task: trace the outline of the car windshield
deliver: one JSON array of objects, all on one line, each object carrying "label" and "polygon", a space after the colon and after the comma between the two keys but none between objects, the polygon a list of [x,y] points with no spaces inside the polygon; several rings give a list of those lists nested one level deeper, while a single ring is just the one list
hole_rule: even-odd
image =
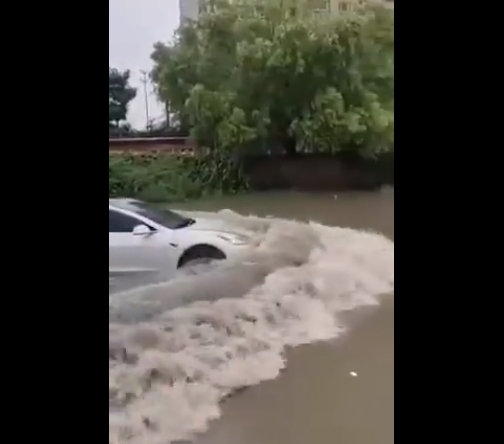
[{"label": "car windshield", "polygon": [[157,208],[141,201],[136,201],[129,204],[131,210],[140,215],[149,219],[158,224],[170,229],[177,229],[186,227],[193,224],[195,221],[170,210]]}]

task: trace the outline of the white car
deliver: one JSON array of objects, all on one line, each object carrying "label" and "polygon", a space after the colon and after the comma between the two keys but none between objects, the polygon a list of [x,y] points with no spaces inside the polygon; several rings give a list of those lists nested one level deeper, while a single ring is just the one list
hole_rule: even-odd
[{"label": "white car", "polygon": [[193,219],[172,211],[160,209],[138,200],[130,199],[109,199],[109,277],[161,273],[167,274],[179,268],[238,256],[247,249],[251,238],[246,233],[234,227],[230,227],[221,221],[212,219]]}]

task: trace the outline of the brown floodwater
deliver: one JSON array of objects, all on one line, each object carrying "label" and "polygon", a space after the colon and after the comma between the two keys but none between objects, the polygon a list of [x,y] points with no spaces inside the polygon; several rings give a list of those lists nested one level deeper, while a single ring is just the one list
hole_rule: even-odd
[{"label": "brown floodwater", "polygon": [[[210,431],[196,440],[199,444],[392,444],[394,440],[394,301],[390,298],[358,320],[346,336],[329,342],[299,347],[288,352],[288,368],[282,376],[246,390],[225,403],[222,417],[211,425]],[[201,207],[210,210],[230,208],[245,214],[273,215],[301,220],[316,220],[325,224],[375,230],[394,240],[394,189],[385,189],[378,193],[346,193],[339,195],[297,194],[267,194],[256,197],[249,196],[227,201],[207,202]],[[351,371],[357,373],[356,377],[350,375]]]},{"label": "brown floodwater", "polygon": [[[314,226],[327,253],[320,256],[305,256],[304,265],[284,276],[280,266],[272,262],[265,285],[258,279],[259,295],[250,294],[224,301],[233,288],[241,288],[237,281],[244,269],[236,269],[209,280],[194,281],[194,301],[208,300],[203,307],[166,310],[162,322],[143,324],[143,334],[156,332],[160,346],[144,360],[144,364],[123,371],[132,381],[154,367],[159,374],[170,374],[170,390],[148,391],[131,407],[129,424],[136,424],[116,442],[159,444],[166,442],[191,442],[198,444],[392,444],[394,439],[394,313],[393,278],[394,190],[386,188],[379,192],[330,194],[288,193],[265,193],[209,200],[175,206],[179,209],[213,212],[228,208],[245,216],[251,215],[321,223],[323,227]],[[283,249],[283,259],[309,234],[304,223],[269,231],[272,248]],[[272,314],[267,323],[261,324],[262,303],[268,304],[270,298],[285,312]],[[162,291],[172,297],[178,292],[188,292],[187,286],[170,283]],[[304,294],[294,285],[289,288],[289,278],[316,287]],[[259,319],[251,329],[244,319],[244,312]],[[346,331],[334,330],[333,313]],[[360,230],[382,233],[388,240],[372,234],[365,235]],[[224,386],[229,388],[230,397],[217,394]],[[355,303],[355,309],[342,308],[350,299]],[[147,354],[147,348],[140,353],[136,347],[140,363]],[[202,317],[213,327],[202,330]],[[155,424],[150,432],[146,417]],[[347,227],[357,231],[324,227]],[[251,351],[258,342],[263,345]],[[258,324],[269,327],[260,330]],[[283,366],[281,356],[287,358]]]}]

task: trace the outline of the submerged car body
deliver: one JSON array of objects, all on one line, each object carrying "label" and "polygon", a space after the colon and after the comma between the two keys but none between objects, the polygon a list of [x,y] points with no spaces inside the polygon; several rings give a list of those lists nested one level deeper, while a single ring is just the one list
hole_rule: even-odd
[{"label": "submerged car body", "polygon": [[244,252],[248,247],[250,239],[247,233],[218,220],[201,218],[193,219],[172,211],[159,209],[139,200],[129,199],[109,199],[109,276],[149,273],[169,273],[185,266],[216,260],[236,257]]}]

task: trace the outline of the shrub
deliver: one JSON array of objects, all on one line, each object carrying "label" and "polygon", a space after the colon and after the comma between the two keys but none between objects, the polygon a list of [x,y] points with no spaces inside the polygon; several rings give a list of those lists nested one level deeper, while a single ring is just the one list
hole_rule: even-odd
[{"label": "shrub", "polygon": [[109,197],[133,197],[152,202],[162,202],[196,198],[212,194],[224,193],[228,194],[243,191],[246,187],[246,181],[239,166],[228,170],[229,160],[221,162],[215,156],[198,158],[178,157],[167,154],[137,155],[124,154],[109,154]]}]

